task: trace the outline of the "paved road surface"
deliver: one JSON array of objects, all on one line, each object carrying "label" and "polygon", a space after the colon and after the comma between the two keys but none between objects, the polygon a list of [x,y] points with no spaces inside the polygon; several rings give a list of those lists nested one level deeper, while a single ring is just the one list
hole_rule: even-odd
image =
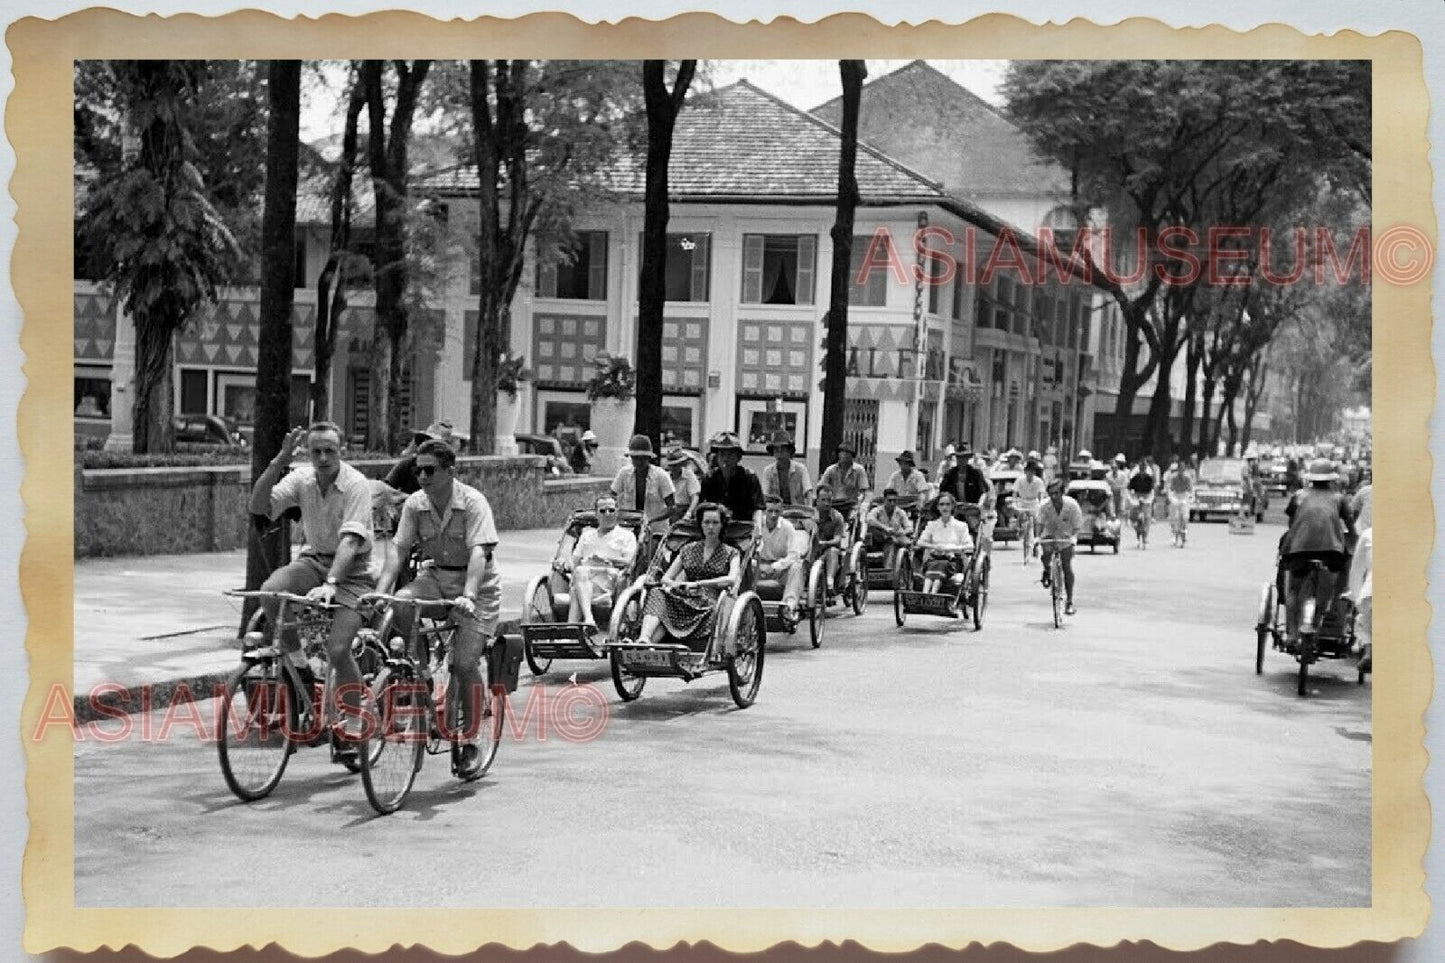
[{"label": "paved road surface", "polygon": [[[535,711],[527,736],[506,736],[494,772],[468,787],[455,784],[442,757],[430,757],[405,812],[374,818],[357,779],[329,766],[324,750],[302,750],[272,798],[248,806],[229,796],[212,748],[184,730],[167,742],[82,743],[76,747],[76,901],[81,906],[408,905],[998,906],[1045,905],[1343,906],[1369,903],[1371,694],[1344,665],[1324,664],[1307,700],[1294,696],[1294,662],[1271,652],[1263,677],[1254,675],[1252,625],[1259,584],[1270,570],[1277,527],[1238,537],[1217,525],[1192,526],[1191,546],[1079,558],[1079,614],[1054,631],[1035,566],[1022,568],[1017,547],[997,551],[994,591],[983,632],[924,617],[897,631],[882,592],[864,616],[832,618],[822,650],[812,651],[802,638],[773,637],[757,704],[735,710],[720,675],[691,684],[655,679],[635,705],[618,702],[600,666],[578,666],[578,684],[594,684],[607,713],[599,738],[571,742],[553,725],[539,741]],[[522,686],[516,709],[543,695],[554,706],[562,689]]]}]

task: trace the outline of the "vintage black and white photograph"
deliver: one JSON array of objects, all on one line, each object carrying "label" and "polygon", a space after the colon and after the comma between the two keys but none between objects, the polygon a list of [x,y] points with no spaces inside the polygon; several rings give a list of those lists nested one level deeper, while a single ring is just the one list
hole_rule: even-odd
[{"label": "vintage black and white photograph", "polygon": [[1370,907],[1372,898],[1372,277],[1406,269],[1372,254],[1372,69],[1369,60],[87,60],[74,62],[74,691],[74,898],[76,907],[649,907]]}]

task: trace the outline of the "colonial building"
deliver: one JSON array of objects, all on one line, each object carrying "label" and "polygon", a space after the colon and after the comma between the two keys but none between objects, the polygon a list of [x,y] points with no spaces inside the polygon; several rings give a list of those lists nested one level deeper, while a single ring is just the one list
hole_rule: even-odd
[{"label": "colonial building", "polygon": [[[691,100],[679,118],[670,170],[671,206],[664,341],[665,431],[672,441],[697,445],[717,429],[737,429],[749,451],[760,455],[774,428],[791,430],[814,463],[822,431],[821,348],[827,304],[840,135],[835,127],[743,81]],[[866,463],[890,470],[892,456],[909,447],[929,459],[947,442],[1033,447],[1073,426],[1082,355],[1089,353],[1090,292],[1078,284],[1022,285],[1003,272],[985,279],[985,262],[1011,224],[893,155],[891,139],[864,137],[856,161],[860,195],[852,254],[846,434]],[[521,431],[588,427],[591,411],[584,389],[598,351],[635,359],[643,180],[640,161],[614,171],[615,198],[582,211],[573,221],[577,242],[570,259],[552,265],[530,258],[512,313],[512,349],[525,356],[537,379],[522,392]],[[404,402],[412,423],[443,417],[468,425],[470,390],[466,368],[476,330],[476,277],[460,239],[443,274],[433,283]],[[257,292],[231,289],[177,340],[176,410],[224,413],[246,421],[253,405]],[[97,285],[80,278],[76,287],[77,412],[103,428],[125,364],[124,321]],[[352,292],[332,372],[333,414],[353,436],[366,431],[371,295],[365,287]],[[299,205],[298,283],[293,363],[298,390],[309,384],[315,297],[311,287],[325,257],[325,206],[304,197]],[[417,179],[415,193],[447,205],[447,224],[461,238],[475,223],[475,173],[462,167]],[[364,210],[357,226],[364,239],[369,219]]]}]

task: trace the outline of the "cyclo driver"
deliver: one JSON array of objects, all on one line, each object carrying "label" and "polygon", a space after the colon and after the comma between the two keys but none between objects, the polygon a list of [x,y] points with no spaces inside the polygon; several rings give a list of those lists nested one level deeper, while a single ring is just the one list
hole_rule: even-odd
[{"label": "cyclo driver", "polygon": [[1297,641],[1304,599],[1297,589],[1318,560],[1323,566],[1316,580],[1314,595],[1318,614],[1335,598],[1336,581],[1346,570],[1349,549],[1356,539],[1355,514],[1349,498],[1332,487],[1338,476],[1334,466],[1327,458],[1311,462],[1303,479],[1310,486],[1296,495],[1287,508],[1289,527],[1281,541],[1282,563],[1288,575],[1286,622],[1287,637],[1292,643]]},{"label": "cyclo driver", "polygon": [[898,492],[892,486],[883,491],[883,504],[873,508],[868,514],[866,521],[870,548],[884,551],[884,571],[892,573],[900,546],[907,546],[911,541],[912,523],[906,512],[897,507]]},{"label": "cyclo driver", "polygon": [[[363,620],[356,606],[361,595],[373,588],[368,566],[372,537],[372,491],[366,476],[340,459],[341,431],[333,422],[316,422],[309,427],[290,431],[276,456],[257,480],[250,498],[250,512],[274,519],[289,509],[299,507],[307,548],[293,561],[271,573],[261,590],[302,594],[323,604],[337,603],[327,641],[328,663],[336,675],[336,696],[345,707],[345,742],[360,738],[360,698],[363,680],[351,652],[351,642]],[[294,630],[287,630],[280,642],[307,681],[311,675]],[[303,437],[307,443],[312,466],[299,468],[277,481]],[[275,624],[280,603],[269,599],[263,605],[271,624]]]},{"label": "cyclo driver", "polygon": [[[1050,561],[1053,553],[1058,551],[1065,582],[1066,604],[1065,614],[1075,615],[1074,597],[1075,577],[1072,567],[1075,540],[1083,525],[1082,511],[1076,499],[1064,494],[1064,481],[1057,478],[1048,483],[1047,490],[1048,497],[1037,513],[1038,537],[1041,543],[1043,570],[1041,582],[1047,588],[1050,583]],[[1067,541],[1067,545],[1048,544],[1048,540]]]},{"label": "cyclo driver", "polygon": [[819,489],[826,487],[831,491],[836,509],[848,519],[860,503],[862,498],[871,490],[866,469],[855,462],[857,452],[850,443],[839,444],[835,451],[836,462],[823,471],[819,481]]},{"label": "cyclo driver", "polygon": [[[453,684],[464,686],[467,726],[460,764],[464,770],[472,766],[479,754],[474,741],[486,701],[479,664],[488,640],[494,636],[500,611],[500,583],[492,555],[498,539],[489,503],[477,489],[455,480],[455,452],[443,442],[429,441],[418,447],[415,470],[422,488],[404,502],[396,537],[397,555],[379,578],[379,592],[389,593],[404,561],[417,546],[425,562],[415,579],[395,594],[419,600],[452,600],[448,621],[457,627],[453,647]],[[408,635],[416,608],[399,605],[396,615],[397,629]],[[457,720],[448,720],[448,725],[457,726]]]}]

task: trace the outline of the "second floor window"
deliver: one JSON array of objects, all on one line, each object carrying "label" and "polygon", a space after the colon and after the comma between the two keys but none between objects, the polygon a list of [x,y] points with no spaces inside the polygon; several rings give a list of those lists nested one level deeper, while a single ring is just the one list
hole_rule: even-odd
[{"label": "second floor window", "polygon": [[[668,233],[666,241],[667,245],[665,272],[665,300],[671,302],[705,302],[709,300],[710,277],[710,235],[705,233],[679,234]],[[638,265],[641,272],[641,260],[642,236],[639,235],[639,248]]]},{"label": "second floor window", "polygon": [[551,264],[539,264],[537,271],[537,297],[601,301],[607,298],[607,233],[599,231],[578,232],[575,243],[566,256]]},{"label": "second floor window", "polygon": [[806,305],[814,303],[814,286],[816,258],[816,238],[811,235],[744,235],[743,256],[742,302],[754,304],[795,304]]},{"label": "second floor window", "polygon": [[890,272],[886,265],[877,263],[885,257],[892,260],[891,242],[885,238],[881,243],[888,247],[880,247],[874,258],[874,262],[864,282],[859,283],[858,277],[870,248],[874,242],[873,236],[854,235],[852,243],[850,266],[849,304],[856,306],[881,307],[886,304],[887,288]]}]

